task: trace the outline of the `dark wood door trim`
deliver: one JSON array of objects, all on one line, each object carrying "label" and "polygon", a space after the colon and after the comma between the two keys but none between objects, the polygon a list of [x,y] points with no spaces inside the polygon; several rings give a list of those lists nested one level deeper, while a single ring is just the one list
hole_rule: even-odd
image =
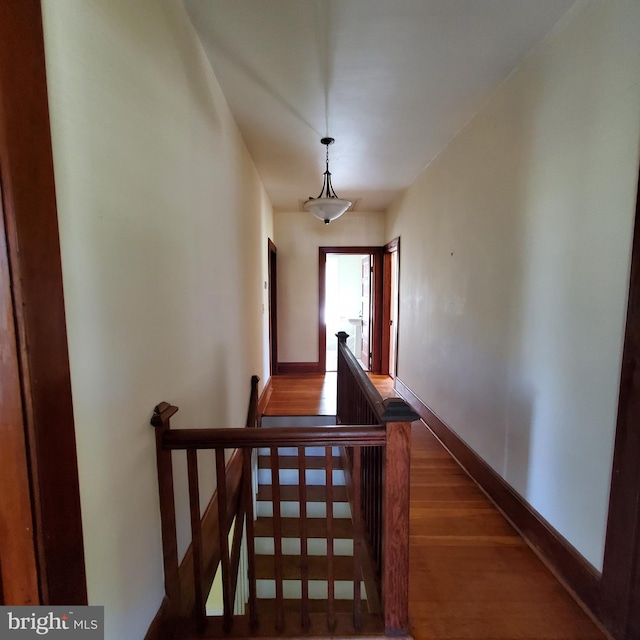
[{"label": "dark wood door trim", "polygon": [[391,309],[392,303],[391,297],[392,289],[392,273],[391,254],[397,252],[399,257],[399,250],[400,240],[398,236],[383,247],[383,271],[382,318],[381,345],[381,368],[380,373],[384,375],[389,375],[390,339]]},{"label": "dark wood door trim", "polygon": [[[640,522],[640,254],[640,196],[637,200],[625,337],[623,354],[610,500],[601,588],[601,617],[617,638],[640,638]],[[640,173],[638,182],[640,190]]]},{"label": "dark wood door trim", "polygon": [[26,425],[23,407],[19,358],[19,349],[16,332],[14,307],[11,291],[11,282],[2,201],[2,187],[0,183],[0,343],[2,347],[2,357],[0,361],[0,436],[0,512],[3,516],[3,525],[0,530],[0,604],[25,605],[37,605],[40,601],[37,550],[34,535],[34,520],[25,431]]},{"label": "dark wood door trim", "polygon": [[275,375],[279,373],[277,341],[278,326],[277,319],[277,248],[271,239],[268,239],[268,277],[269,331],[270,374]]},{"label": "dark wood door trim", "polygon": [[329,254],[360,255],[368,254],[372,255],[373,267],[373,279],[372,290],[373,298],[372,311],[373,309],[371,348],[372,352],[372,373],[381,373],[383,309],[383,247],[375,246],[346,246],[344,247],[319,247],[319,328],[318,349],[319,355],[318,372],[324,373],[326,369],[326,348],[327,340],[334,337],[326,335],[326,322],[323,312],[325,305],[325,279],[326,257]]},{"label": "dark wood door trim", "polygon": [[85,604],[87,599],[75,438],[68,356],[49,119],[40,0],[0,3],[0,176],[4,191],[4,212],[20,359],[21,385],[23,396],[39,562],[40,597],[43,604]]}]

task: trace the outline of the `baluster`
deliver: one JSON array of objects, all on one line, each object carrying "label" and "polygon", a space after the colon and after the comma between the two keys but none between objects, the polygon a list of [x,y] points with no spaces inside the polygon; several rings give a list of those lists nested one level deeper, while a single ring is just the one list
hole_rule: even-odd
[{"label": "baluster", "polygon": [[220,551],[223,591],[223,629],[227,632],[230,630],[233,619],[233,604],[230,569],[229,550],[228,543],[229,527],[227,507],[226,468],[223,448],[215,448],[217,488],[217,500],[219,523],[220,547]]},{"label": "baluster", "polygon": [[254,521],[253,498],[252,459],[252,448],[247,448],[243,450],[243,499],[246,522],[247,544],[247,554],[249,593],[249,617],[250,627],[253,631],[258,625],[257,610],[257,589],[255,563],[255,542]]},{"label": "baluster", "polygon": [[206,618],[205,603],[203,590],[202,545],[201,525],[199,495],[198,467],[197,462],[197,449],[188,449],[187,454],[188,484],[191,522],[193,561],[195,604],[196,625],[200,631],[204,629]]},{"label": "baluster", "polygon": [[356,630],[360,630],[362,626],[361,599],[361,586],[362,568],[361,564],[362,550],[361,504],[361,484],[360,480],[361,462],[361,446],[356,446],[353,450],[352,480],[353,484],[353,500],[354,504],[353,523],[354,530],[353,539],[354,585],[354,596],[353,625]]},{"label": "baluster", "polygon": [[325,447],[325,454],[326,480],[326,508],[327,540],[327,581],[328,599],[327,622],[330,631],[334,630],[336,624],[334,606],[334,549],[333,520],[333,454],[332,447]]},{"label": "baluster", "polygon": [[282,533],[280,491],[279,456],[277,447],[270,447],[271,471],[272,495],[274,540],[275,585],[276,597],[276,629],[281,633],[284,628],[284,607],[283,584],[282,547]]},{"label": "baluster", "polygon": [[374,465],[373,463],[374,481],[373,487],[374,491],[373,507],[374,537],[374,546],[378,567],[382,570],[382,539],[383,535],[382,524],[382,486],[384,478],[384,470],[382,464],[382,449],[379,447],[374,447],[373,452]]},{"label": "baluster", "polygon": [[307,630],[310,624],[309,611],[309,576],[307,538],[308,540],[307,521],[307,498],[306,475],[306,447],[298,447],[299,489],[300,532],[301,584],[301,625],[303,630]]}]

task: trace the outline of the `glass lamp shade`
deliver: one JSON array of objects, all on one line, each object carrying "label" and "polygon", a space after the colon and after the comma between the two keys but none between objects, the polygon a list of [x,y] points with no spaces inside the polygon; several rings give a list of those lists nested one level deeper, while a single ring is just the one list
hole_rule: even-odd
[{"label": "glass lamp shade", "polygon": [[335,197],[319,198],[307,200],[304,204],[304,208],[314,216],[328,224],[345,213],[352,203],[351,201],[345,200]]}]

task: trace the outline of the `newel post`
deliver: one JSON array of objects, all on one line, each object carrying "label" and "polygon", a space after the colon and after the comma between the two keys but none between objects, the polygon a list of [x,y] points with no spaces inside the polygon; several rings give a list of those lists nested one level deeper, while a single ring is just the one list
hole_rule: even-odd
[{"label": "newel post", "polygon": [[383,508],[383,544],[382,589],[385,631],[387,635],[406,635],[409,631],[408,603],[409,549],[409,522],[411,423],[420,418],[405,401],[397,398],[390,398],[382,401],[383,408],[382,419],[386,426],[385,469]]},{"label": "newel post", "polygon": [[341,331],[335,334],[338,340],[337,357],[337,394],[336,417],[339,424],[348,422],[347,416],[349,400],[348,382],[344,367],[343,356],[341,353],[341,345],[345,348],[349,335],[345,331]]},{"label": "newel post", "polygon": [[155,407],[150,423],[155,427],[158,483],[165,582],[165,592],[168,604],[168,613],[174,619],[180,612],[180,591],[179,568],[176,525],[172,461],[172,451],[163,447],[163,436],[170,428],[170,418],[178,411],[178,407],[162,402]]},{"label": "newel post", "polygon": [[260,378],[256,375],[252,375],[251,380],[250,400],[248,410],[246,422],[245,426],[248,428],[259,426],[259,422],[257,414],[258,406],[258,385]]}]

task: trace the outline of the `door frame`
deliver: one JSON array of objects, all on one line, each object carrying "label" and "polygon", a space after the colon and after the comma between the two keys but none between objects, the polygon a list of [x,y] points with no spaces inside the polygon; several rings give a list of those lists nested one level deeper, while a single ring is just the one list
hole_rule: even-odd
[{"label": "door frame", "polygon": [[279,367],[278,361],[277,338],[278,329],[277,318],[277,247],[269,237],[268,242],[268,296],[269,338],[270,376],[277,375]]},{"label": "door frame", "polygon": [[640,458],[640,174],[639,170],[638,186],[625,335],[623,351],[616,432],[604,560],[600,589],[599,616],[616,638],[636,638],[640,636],[640,466],[638,462]]},{"label": "door frame", "polygon": [[[23,413],[22,437],[26,443],[37,566],[37,576],[40,603],[47,605],[87,604],[87,596],[76,448],[68,354],[46,78],[44,42],[40,0],[21,0],[17,2],[0,2],[0,177],[3,187],[4,221],[11,291],[1,292],[12,297]],[[5,575],[4,593],[9,592]]]},{"label": "door frame", "polygon": [[326,373],[326,346],[327,342],[326,327],[326,319],[324,313],[325,304],[326,264],[326,256],[330,254],[353,255],[363,255],[368,254],[372,256],[372,287],[371,350],[372,354],[371,363],[371,373],[381,373],[382,346],[383,284],[383,247],[377,246],[345,246],[343,247],[319,247],[319,297],[318,320],[318,373]]},{"label": "door frame", "polygon": [[[396,237],[383,247],[383,295],[382,318],[381,355],[381,373],[384,375],[390,375],[389,365],[390,351],[391,347],[390,342],[391,315],[392,301],[392,272],[391,255],[396,252],[397,268],[397,283],[396,296],[399,298],[400,264],[400,238]],[[396,336],[398,336],[398,327],[399,305],[396,320]],[[396,340],[396,372],[397,370],[397,338]],[[392,376],[395,378],[395,371]]]}]

